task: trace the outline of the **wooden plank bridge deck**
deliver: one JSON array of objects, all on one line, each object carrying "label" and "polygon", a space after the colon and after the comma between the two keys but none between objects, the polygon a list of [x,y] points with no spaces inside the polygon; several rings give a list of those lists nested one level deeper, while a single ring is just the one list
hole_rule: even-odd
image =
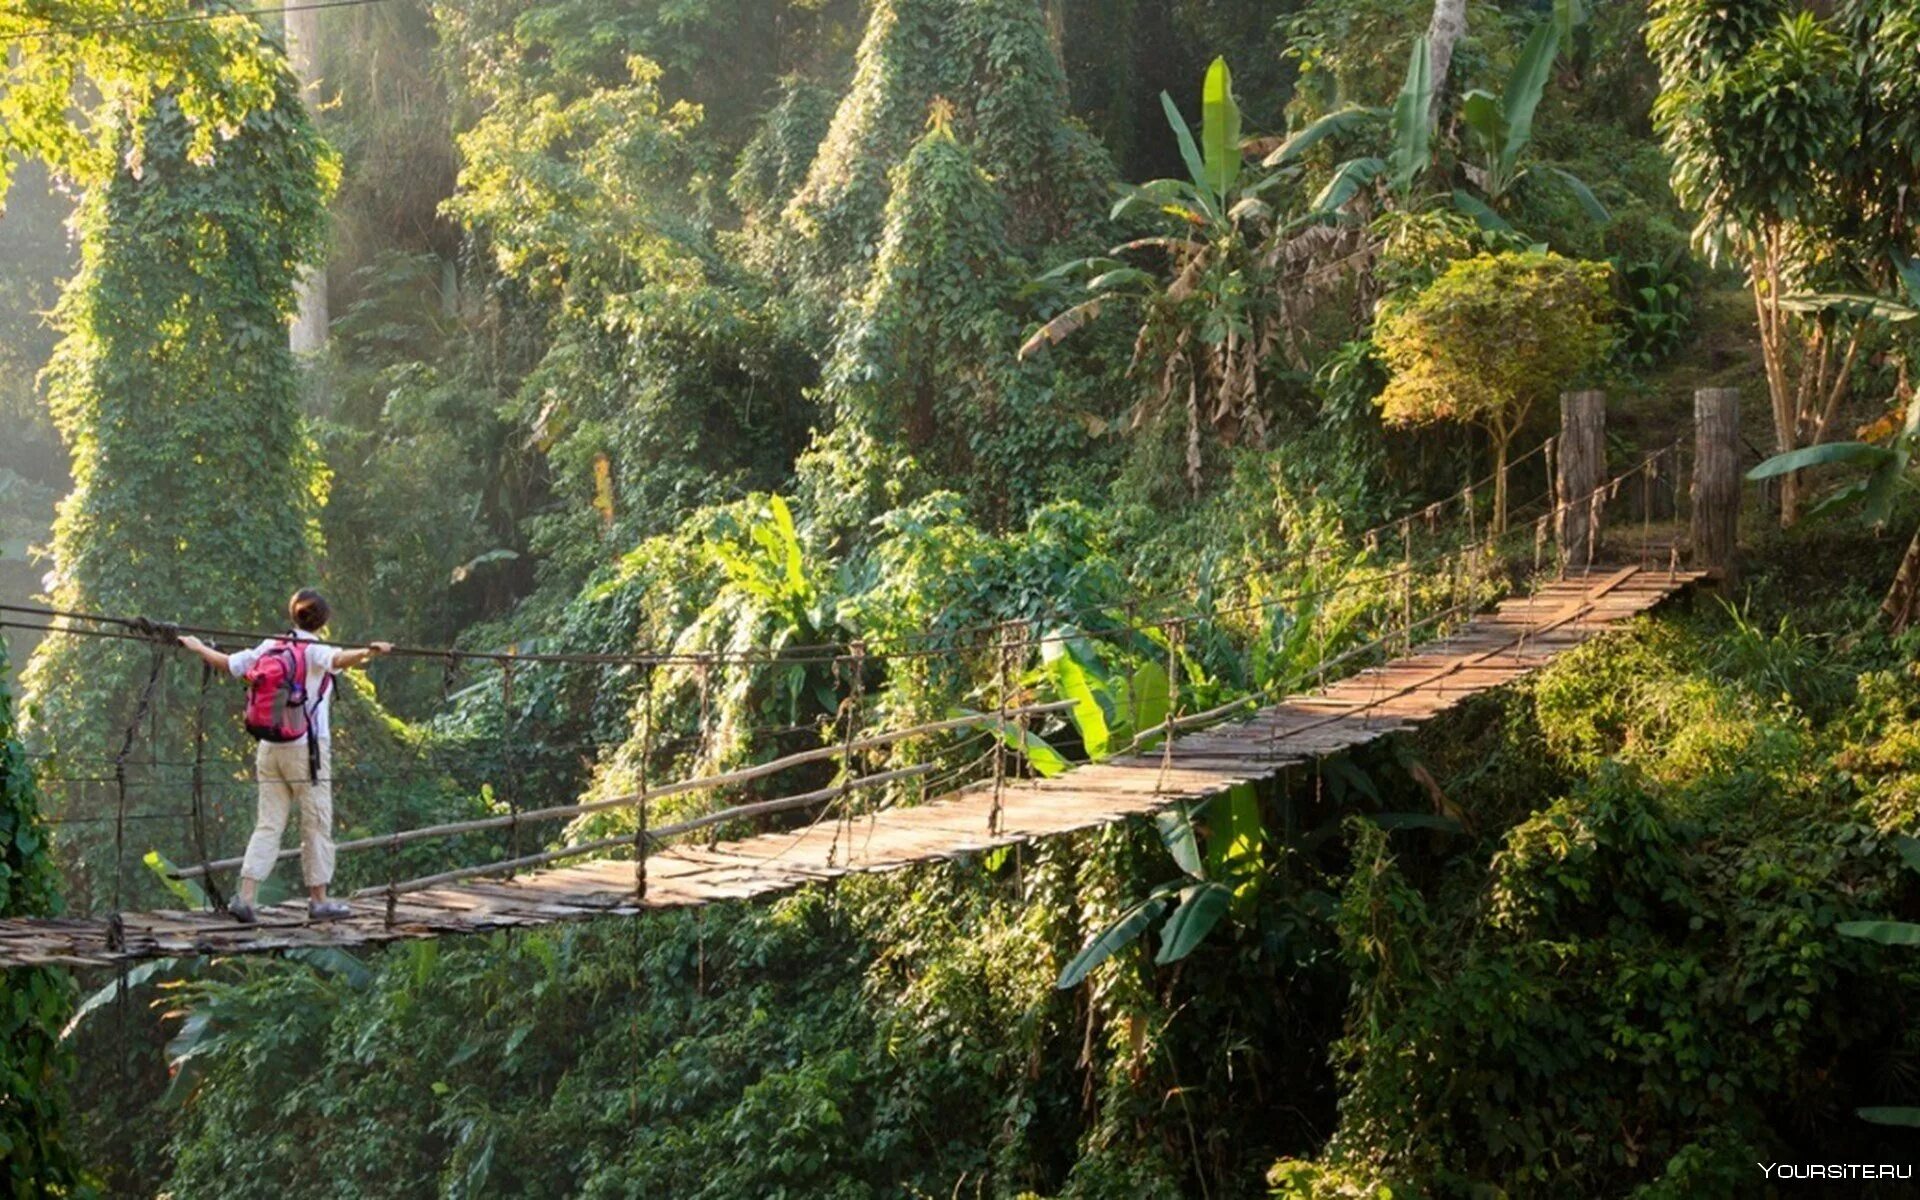
[{"label": "wooden plank bridge deck", "polygon": [[352,917],[329,923],[308,923],[301,902],[262,909],[258,925],[239,925],[221,913],[169,911],[123,915],[118,938],[101,919],[17,919],[0,921],[0,967],[39,964],[106,965],[174,955],[258,953],[299,947],[355,946],[746,899],[856,872],[887,871],[1114,822],[1190,801],[1416,726],[1478,694],[1494,689],[1694,585],[1704,574],[1625,566],[1545,584],[1399,659],[1255,712],[1250,718],[1174,739],[1171,749],[1080,767],[1050,779],[1010,781],[1004,785],[998,832],[989,832],[994,786],[979,783],[936,801],[806,828],[716,844],[679,844],[649,854],[645,896],[636,895],[632,861],[599,861],[496,881],[462,883],[407,894],[399,900],[390,925],[385,898],[354,901]]}]

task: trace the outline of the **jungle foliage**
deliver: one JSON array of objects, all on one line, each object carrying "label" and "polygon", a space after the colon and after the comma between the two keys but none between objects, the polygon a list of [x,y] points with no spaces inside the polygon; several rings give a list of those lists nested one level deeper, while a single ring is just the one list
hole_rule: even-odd
[{"label": "jungle foliage", "polygon": [[[1400,614],[1483,601],[1511,579],[1450,569],[1443,554],[1505,518],[1506,498],[1469,489],[1465,519],[1385,545],[1377,524],[1425,509],[1547,433],[1553,393],[1589,379],[1614,393],[1616,463],[1681,434],[1701,381],[1768,388],[1793,369],[1860,439],[1790,465],[1866,464],[1873,518],[1905,521],[1914,334],[1894,287],[1920,248],[1888,197],[1910,175],[1911,80],[1869,46],[1909,44],[1912,4],[1470,3],[1448,54],[1433,56],[1430,0],[394,0],[321,13],[320,80],[295,85],[273,23],[235,14],[65,38],[0,68],[0,156],[46,161],[81,202],[46,385],[0,398],[50,413],[73,465],[51,540],[52,598],[69,607],[268,628],[295,582],[332,594],[346,637],[603,654],[604,662],[387,661],[341,696],[339,833],[355,837],[753,764],[865,730],[978,713],[952,743],[905,747],[956,779],[989,763],[1036,773],[1155,745],[1167,716],[1308,686],[1321,661],[1377,640]],[[1920,824],[1913,638],[1869,619],[1893,556],[1874,530],[1840,523],[1764,546],[1746,592],[1653,621],[1433,728],[1171,817],[743,906],[357,954],[154,964],[81,1014],[69,1141],[111,1194],[457,1196],[1748,1195],[1755,1158],[1886,1157],[1889,1132],[1854,1115],[1920,1100],[1912,953],[1847,931],[1920,917],[1899,849]],[[182,829],[143,823],[107,869],[114,791],[84,781],[132,743],[135,811],[158,816],[193,723],[209,720],[216,840],[244,834],[247,783],[222,694],[140,645],[52,638],[28,667],[29,722],[74,908],[112,907],[143,851],[194,853]],[[1701,215],[1737,249],[1796,255],[1787,286],[1757,283],[1763,339],[1741,286],[1688,245]],[[505,834],[343,860],[342,887],[502,855]],[[296,365],[283,337],[301,264],[324,260],[334,319],[327,353]],[[14,1010],[40,1102],[58,1105],[60,979]],[[0,849],[46,880],[13,745],[0,736]],[[111,25],[114,5],[67,0],[0,16],[0,37],[40,24]],[[51,253],[0,293],[15,328],[61,268]],[[564,840],[635,832],[631,808],[525,834]],[[777,793],[752,785],[658,805],[655,823]],[[990,716],[1001,704],[1062,699],[1071,710],[1012,730]],[[1804,172],[1752,182],[1763,133]],[[1775,92],[1792,128],[1742,125]],[[1546,488],[1540,462],[1521,463],[1516,493]],[[850,645],[935,652],[820,656]]]}]

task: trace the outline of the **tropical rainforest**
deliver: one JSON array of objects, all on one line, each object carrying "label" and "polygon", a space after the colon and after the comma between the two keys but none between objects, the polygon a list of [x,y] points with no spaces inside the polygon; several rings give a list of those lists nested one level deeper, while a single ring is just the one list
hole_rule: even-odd
[{"label": "tropical rainforest", "polygon": [[[623,862],[656,825],[845,781],[856,731],[920,730],[868,764],[899,776],[841,799],[861,812],[1160,746],[1177,713],[1235,712],[1383,660],[1455,617],[1573,566],[1555,544],[1553,447],[1563,392],[1605,393],[1609,534],[1637,560],[1683,561],[1696,392],[1741,396],[1741,557],[1688,597],[1424,725],[1167,813],[747,901],[444,938],[99,967],[8,967],[0,1008],[0,1177],[18,1197],[1731,1197],[1793,1194],[1773,1164],[1906,1164],[1845,1194],[1910,1195],[1920,1106],[1920,92],[1920,0],[329,0],[4,0],[0,8],[0,676],[0,918],[221,906],[232,879],[176,870],[238,851],[254,821],[251,757],[235,691],[168,644],[172,629],[276,630],[296,586],[327,594],[335,639],[412,648],[343,677],[334,824],[343,842],[447,823],[466,832],[340,857],[342,892],[587,841]],[[635,808],[621,796],[812,750],[806,770]],[[737,818],[714,832],[798,829],[812,810]],[[521,825],[522,811],[571,804],[568,822]],[[298,897],[290,863],[262,898]]]}]

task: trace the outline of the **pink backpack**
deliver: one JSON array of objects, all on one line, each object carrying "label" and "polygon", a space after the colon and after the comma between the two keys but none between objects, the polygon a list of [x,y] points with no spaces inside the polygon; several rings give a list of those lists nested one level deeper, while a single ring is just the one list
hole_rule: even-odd
[{"label": "pink backpack", "polygon": [[[303,641],[290,637],[276,642],[259,656],[246,673],[247,695],[245,710],[245,728],[256,739],[278,743],[293,742],[307,735],[309,727],[309,711],[307,691],[307,658]],[[315,703],[325,696],[328,680],[323,678]]]}]

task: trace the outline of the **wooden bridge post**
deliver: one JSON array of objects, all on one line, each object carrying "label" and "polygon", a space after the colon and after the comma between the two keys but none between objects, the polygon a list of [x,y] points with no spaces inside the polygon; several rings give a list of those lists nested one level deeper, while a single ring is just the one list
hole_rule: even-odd
[{"label": "wooden bridge post", "polygon": [[1599,506],[1590,502],[1606,477],[1605,420],[1606,394],[1602,391],[1590,390],[1563,393],[1556,487],[1555,532],[1563,569],[1588,570],[1599,555],[1601,536]]},{"label": "wooden bridge post", "polygon": [[1739,391],[1731,388],[1697,389],[1694,403],[1696,434],[1691,523],[1693,566],[1708,571],[1712,577],[1729,584],[1737,578],[1737,538],[1741,488],[1739,462]]}]

